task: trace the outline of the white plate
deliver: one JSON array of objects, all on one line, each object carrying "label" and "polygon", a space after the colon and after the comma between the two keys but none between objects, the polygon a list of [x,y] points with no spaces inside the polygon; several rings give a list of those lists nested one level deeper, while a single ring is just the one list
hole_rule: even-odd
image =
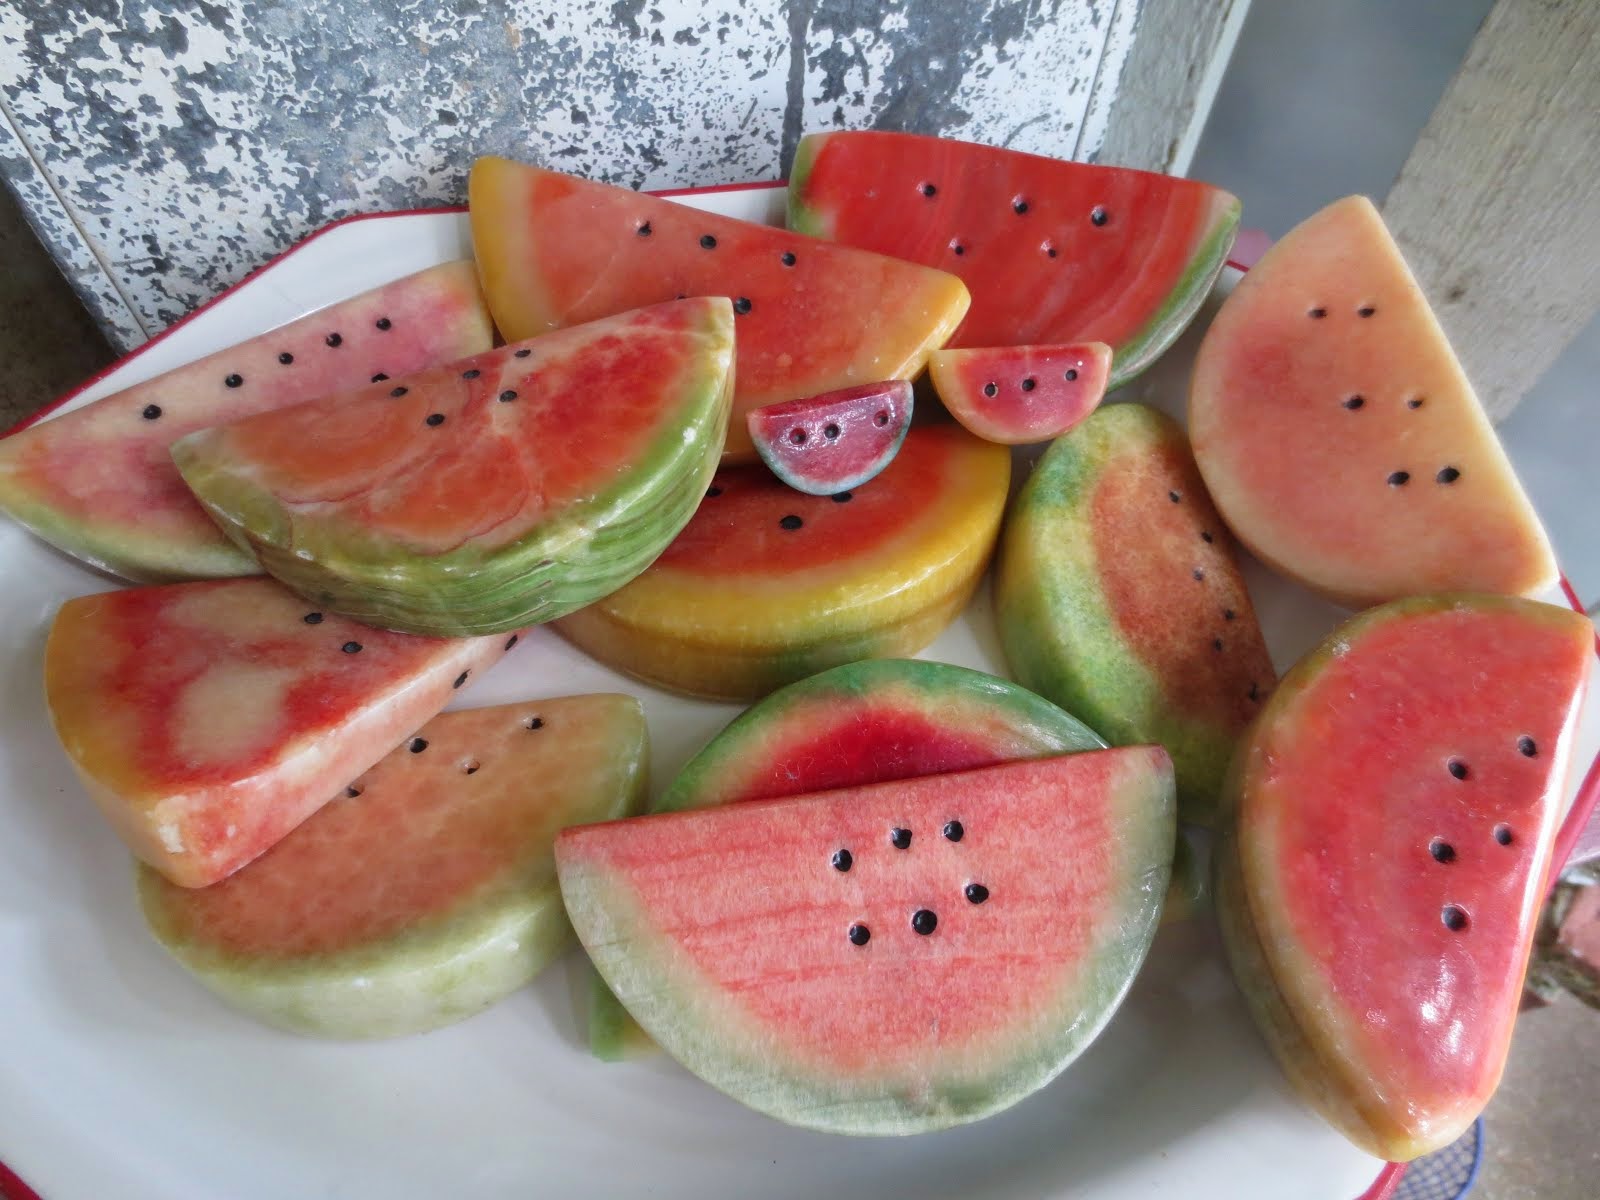
[{"label": "white plate", "polygon": [[[743,1109],[666,1061],[606,1066],[589,1057],[582,1040],[581,964],[573,955],[494,1010],[434,1034],[385,1044],[328,1044],[275,1033],[230,1012],[178,969],[146,934],[133,900],[128,857],[77,783],[48,726],[40,685],[44,633],[63,600],[113,585],[0,521],[0,1069],[0,1157],[49,1200],[200,1200],[303,1197],[762,1197],[992,1198],[1295,1197],[1350,1200],[1373,1186],[1384,1165],[1356,1150],[1298,1105],[1247,1019],[1206,921],[1165,930],[1129,999],[1100,1039],[1054,1084],[1006,1114],[958,1130],[912,1139],[851,1139],[797,1131]],[[345,222],[308,241],[73,396],[62,412],[387,280],[471,251],[464,214],[438,211]],[[657,788],[737,709],[660,694],[598,666],[546,631],[538,631],[461,698],[467,706],[598,690],[628,690],[642,697],[651,726]],[[1253,567],[1249,578],[1275,659],[1284,667],[1336,623],[1339,612]],[[924,656],[1000,672],[986,594]],[[1140,399],[1179,411],[1193,335],[1132,389]],[[756,219],[781,220],[781,189],[740,189],[685,197],[687,203]],[[1587,765],[1600,741],[1600,716],[1589,706],[1577,758]]]}]

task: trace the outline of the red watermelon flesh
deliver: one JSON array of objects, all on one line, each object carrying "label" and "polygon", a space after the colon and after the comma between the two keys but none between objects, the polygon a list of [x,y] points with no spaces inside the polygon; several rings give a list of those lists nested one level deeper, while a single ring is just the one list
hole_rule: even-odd
[{"label": "red watermelon flesh", "polygon": [[1105,393],[1112,363],[1112,349],[1103,343],[1089,342],[1071,345],[994,347],[937,351],[929,359],[929,375],[943,405],[969,431],[988,440],[1006,444],[1022,444],[1053,439],[1068,431],[1095,410]]},{"label": "red watermelon flesh", "polygon": [[1144,747],[1069,755],[771,801],[756,801],[568,830],[556,842],[557,873],[574,927],[607,982],[649,1033],[685,1066],[741,1102],[796,1125],[855,1134],[904,1134],[941,1128],[999,1112],[1050,1081],[1092,1040],[1119,1005],[1155,934],[1173,849],[1174,827],[1170,764],[1160,748]]},{"label": "red watermelon flesh", "polygon": [[1219,881],[1219,897],[1242,985],[1291,1078],[1314,1105],[1356,1143],[1380,1157],[1407,1160],[1453,1141],[1483,1110],[1504,1065],[1559,817],[1577,716],[1593,658],[1593,630],[1582,614],[1528,601],[1459,596],[1401,600],[1349,621],[1285,677],[1243,746],[1235,765],[1233,846]]},{"label": "red watermelon flesh", "polygon": [[434,714],[475,674],[490,665],[516,638],[432,639],[379,631],[315,609],[269,579],[244,579],[129,589],[67,601],[54,620],[46,650],[46,698],[58,737],[90,793],[135,854],[182,887],[204,886],[221,879],[263,853]]},{"label": "red watermelon flesh", "polygon": [[182,481],[167,451],[172,442],[195,430],[406,374],[490,348],[494,333],[470,262],[454,262],[420,272],[317,312],[0,441],[0,508],[53,545],[94,565],[134,580],[146,581],[257,574],[261,568],[218,529]]},{"label": "red watermelon flesh", "polygon": [[949,274],[757,224],[688,208],[675,202],[495,157],[484,157],[472,169],[469,188],[475,251],[489,305],[503,334],[512,341],[676,297],[727,295],[737,315],[738,370],[726,456],[731,461],[754,461],[743,414],[752,408],[878,380],[911,378],[921,372],[929,351],[942,345],[968,309],[967,288]]},{"label": "red watermelon flesh", "polygon": [[913,410],[912,388],[908,382],[895,380],[859,386],[749,410],[746,416],[749,435],[764,463],[781,479],[794,489],[813,495],[832,495],[861,485],[879,474],[895,456],[909,429]]},{"label": "red watermelon flesh", "polygon": [[972,295],[971,311],[949,342],[954,348],[1101,341],[1114,347],[1111,388],[1127,382],[1165,350],[1191,320],[1225,262],[1240,220],[1238,199],[1202,182],[1132,170],[1070,162],[953,140],[888,131],[813,134],[801,140],[790,182],[788,223],[798,231],[932,266],[961,276]]}]

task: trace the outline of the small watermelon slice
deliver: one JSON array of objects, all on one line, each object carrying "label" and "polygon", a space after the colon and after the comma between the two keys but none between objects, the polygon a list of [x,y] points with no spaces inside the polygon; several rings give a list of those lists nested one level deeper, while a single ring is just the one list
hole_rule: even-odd
[{"label": "small watermelon slice", "polygon": [[1011,456],[1004,448],[975,439],[953,424],[913,428],[889,468],[863,487],[824,498],[799,494],[758,465],[719,470],[695,516],[655,563],[627,586],[565,618],[557,628],[575,644],[604,663],[674,691],[717,698],[752,699],[818,671],[861,658],[911,655],[930,642],[967,605],[985,568],[999,528],[1009,481]]},{"label": "small watermelon slice", "polygon": [[929,359],[929,375],[943,405],[969,431],[988,440],[1005,444],[1021,444],[1050,440],[1067,432],[1094,411],[1104,396],[1112,363],[1111,348],[1103,343],[1089,342],[1072,345],[993,347],[936,351]]},{"label": "small watermelon slice", "polygon": [[613,591],[643,570],[689,519],[715,469],[727,424],[733,360],[733,313],[726,299],[706,297],[655,306],[498,349],[417,375],[190,435],[171,449],[185,480],[228,533],[253,551],[268,572],[318,605],[373,625],[433,636],[503,632],[551,619]]},{"label": "small watermelon slice", "polygon": [[1474,1121],[1494,1090],[1504,1065],[1550,861],[1579,708],[1593,656],[1593,628],[1581,614],[1533,602],[1486,596],[1445,596],[1398,601],[1350,620],[1287,675],[1240,750],[1230,792],[1234,815],[1218,861],[1217,902],[1234,968],[1259,1025],[1292,1082],[1312,1106],[1361,1148],[1388,1159],[1405,1161],[1451,1143]]},{"label": "small watermelon slice", "polygon": [[1157,746],[1097,751],[768,801],[755,801],[566,830],[555,842],[562,895],[580,939],[612,989],[662,1047],[705,1081],[755,1109],[799,1126],[852,1134],[908,1134],[947,1127],[996,1113],[1032,1093],[1064,1069],[1111,1018],[1143,960],[1157,928],[1175,841],[1170,761]]},{"label": "small watermelon slice", "polygon": [[214,887],[181,889],[147,867],[140,868],[139,895],[146,918],[161,945],[224,1000],[271,1025],[307,1034],[354,1039],[418,1033],[474,1014],[527,983],[566,943],[570,933],[556,884],[551,846],[564,826],[618,818],[636,810],[645,784],[646,730],[639,702],[628,696],[592,695],[446,713],[432,720],[259,859]]},{"label": "small watermelon slice", "polygon": [[967,310],[968,291],[955,276],[803,237],[787,231],[689,208],[679,203],[495,157],[478,159],[468,182],[475,251],[486,295],[497,324],[507,339],[519,339],[687,294],[729,296],[738,315],[739,365],[726,453],[729,461],[754,461],[743,416],[749,409],[888,378],[911,379],[922,371],[929,351],[943,344]]},{"label": "small watermelon slice", "polygon": [[445,705],[456,689],[498,658],[514,637],[448,641],[377,631],[313,608],[269,579],[240,579],[128,589],[67,601],[55,618],[46,647],[45,690],[56,733],[89,792],[136,855],[182,887],[212,884],[263,853]]},{"label": "small watermelon slice", "polygon": [[1210,825],[1237,740],[1269,694],[1276,677],[1226,530],[1205,491],[1180,429],[1168,417],[1141,405],[1120,404],[1102,409],[1048,450],[1015,501],[1002,540],[995,590],[998,629],[1008,662],[1018,681],[1080,715],[1114,745],[1160,741],[1174,758],[1183,819]]},{"label": "small watermelon slice", "polygon": [[43,539],[95,566],[133,580],[147,582],[259,574],[259,565],[217,528],[180,479],[167,451],[173,441],[198,429],[416,371],[490,348],[494,334],[471,263],[454,262],[420,272],[327,308],[0,441],[0,508]]},{"label": "small watermelon slice", "polygon": [[749,434],[762,461],[788,486],[811,495],[831,495],[858,487],[878,475],[894,457],[908,432],[913,412],[912,386],[906,381],[889,381],[838,390],[813,397],[750,409],[745,416]]},{"label": "small watermelon slice", "polygon": [[[1006,761],[1103,748],[1105,743],[1083,723],[1044,699],[1008,681],[961,667],[923,660],[884,659],[845,664],[780,689],[739,716],[690,760],[655,806],[657,811],[676,811],[748,800],[759,800],[987,766]],[[591,1004],[590,1041],[596,1056],[611,1061],[638,1052],[651,1044],[602,983]]]},{"label": "small watermelon slice", "polygon": [[1110,388],[1129,382],[1167,348],[1190,322],[1223,267],[1237,230],[1240,205],[1231,194],[1201,182],[1122,168],[1086,165],[948,139],[893,132],[841,132],[809,135],[801,141],[789,184],[789,223],[794,230],[953,272],[966,282],[972,297],[970,312],[948,344],[956,348],[1101,341],[1114,347]]},{"label": "small watermelon slice", "polygon": [[1203,340],[1192,374],[1188,419],[1198,464],[1222,514],[1243,543],[1275,569],[1342,604],[1357,608],[1405,595],[1458,590],[1534,595],[1552,586],[1559,577],[1551,546],[1435,317],[1373,205],[1363,197],[1349,197],[1315,214],[1269,250],[1224,303]]}]

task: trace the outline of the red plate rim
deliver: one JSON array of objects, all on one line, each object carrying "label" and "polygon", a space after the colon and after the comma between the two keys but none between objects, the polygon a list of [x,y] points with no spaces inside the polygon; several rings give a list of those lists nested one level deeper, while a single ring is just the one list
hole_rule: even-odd
[{"label": "red plate rim", "polygon": [[[268,260],[134,350],[118,358],[86,380],[1,433],[0,439],[18,432],[47,417],[108,376],[134,360],[275,265],[300,252],[324,236],[344,226],[360,222],[423,215],[458,214],[467,211],[466,205],[441,205],[408,210],[353,214],[329,223]],[[1567,817],[1558,832],[1552,856],[1551,880],[1559,871],[1555,864],[1565,863],[1600,799],[1600,755],[1586,772]],[[770,189],[786,186],[787,180],[768,181],[656,190],[648,193],[665,198]],[[1369,1189],[1355,1200],[1390,1200],[1399,1186],[1408,1164],[1387,1162]],[[0,1160],[0,1200],[43,1200],[40,1196]],[[1570,605],[1579,613],[1585,610],[1567,577],[1563,573],[1559,583]],[[1252,263],[1229,258],[1227,265],[1246,272]],[[1600,657],[1600,633],[1596,634],[1596,653]]]}]

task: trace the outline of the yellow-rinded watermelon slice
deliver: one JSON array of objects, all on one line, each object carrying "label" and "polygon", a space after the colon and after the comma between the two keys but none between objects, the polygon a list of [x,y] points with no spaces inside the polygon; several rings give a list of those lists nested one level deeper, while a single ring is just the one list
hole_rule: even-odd
[{"label": "yellow-rinded watermelon slice", "polygon": [[1356,1144],[1381,1157],[1405,1161],[1453,1142],[1480,1114],[1503,1070],[1550,860],[1579,710],[1593,659],[1593,628],[1581,614],[1527,600],[1461,595],[1406,599],[1348,621],[1285,677],[1235,759],[1226,836],[1218,861],[1217,904],[1236,973],[1259,1025],[1289,1077],[1309,1103]]},{"label": "yellow-rinded watermelon slice", "polygon": [[459,687],[498,658],[515,638],[429,639],[371,629],[317,609],[268,579],[239,579],[129,589],[70,600],[57,613],[46,648],[44,691],[57,734],[89,792],[136,855],[184,887],[214,883],[260,855],[443,707]]},{"label": "yellow-rinded watermelon slice", "polygon": [[1550,544],[1434,315],[1373,205],[1363,197],[1349,197],[1312,216],[1268,250],[1225,302],[1201,344],[1192,375],[1188,420],[1197,461],[1223,517],[1253,552],[1276,569],[1340,603],[1359,608],[1399,596],[1456,590],[1535,595],[1556,583],[1557,569]]},{"label": "yellow-rinded watermelon slice", "polygon": [[417,273],[324,309],[0,441],[0,508],[39,536],[80,559],[130,579],[149,582],[258,574],[261,567],[218,529],[181,480],[167,451],[172,442],[196,430],[406,374],[486,350],[493,344],[493,331],[471,263],[453,262]]},{"label": "yellow-rinded watermelon slice", "polygon": [[1225,262],[1240,220],[1238,199],[1202,182],[1122,168],[1080,164],[955,140],[893,132],[840,132],[808,135],[800,144],[789,184],[789,223],[795,230],[949,271],[963,278],[972,295],[971,310],[949,343],[955,348],[1101,341],[1113,347],[1112,389],[1128,381],[1162,353],[1190,322]]},{"label": "yellow-rinded watermelon slice", "polygon": [[513,340],[686,295],[727,295],[737,313],[738,367],[733,413],[726,450],[729,461],[751,461],[756,457],[743,421],[746,410],[851,386],[919,374],[930,350],[942,345],[966,312],[969,297],[961,281],[950,275],[762,225],[691,209],[675,202],[495,157],[477,161],[468,183],[475,252],[489,305],[504,336]]},{"label": "yellow-rinded watermelon slice", "polygon": [[427,723],[258,860],[211,888],[183,889],[141,866],[138,894],[156,938],[185,966],[224,1000],[272,1025],[311,1035],[372,1038],[418,1032],[472,1015],[526,983],[567,943],[570,933],[555,878],[551,843],[564,826],[618,818],[636,810],[644,791],[648,737],[639,703],[626,695],[589,695],[446,713]]},{"label": "yellow-rinded watermelon slice", "polygon": [[909,1134],[976,1120],[1016,1103],[1055,1077],[1098,1034],[1122,1000],[1155,935],[1170,869],[1175,831],[1170,761],[1157,746],[1080,753],[777,800],[747,802],[567,830],[555,842],[560,887],[577,933],[604,978],[648,1033],[686,1067],[739,1101],[795,1125],[851,1134]]}]

